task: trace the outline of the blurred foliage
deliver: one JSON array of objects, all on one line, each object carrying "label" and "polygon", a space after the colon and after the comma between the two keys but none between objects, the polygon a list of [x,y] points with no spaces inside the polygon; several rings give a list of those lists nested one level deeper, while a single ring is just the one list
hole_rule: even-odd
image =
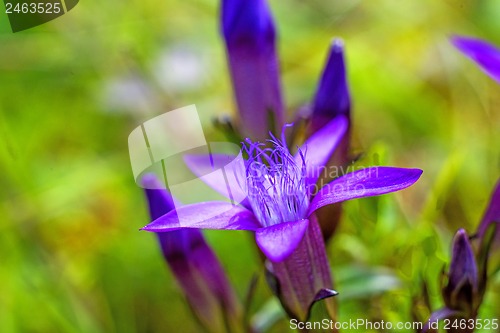
[{"label": "blurred foliage", "polygon": [[[179,1],[83,1],[69,13],[45,25],[13,35],[4,18],[0,24],[0,217],[0,332],[177,332],[200,331],[161,257],[154,236],[137,230],[149,221],[142,192],[134,183],[128,158],[127,135],[143,121],[178,107],[196,103],[210,139],[222,137],[210,129],[212,117],[234,111],[222,40],[218,32],[218,2],[205,0]],[[422,168],[425,175],[414,187],[397,194],[347,202],[340,230],[328,248],[336,281],[341,321],[360,318],[411,321],[411,301],[420,294],[423,279],[428,281],[433,307],[439,308],[438,275],[449,260],[451,235],[460,227],[474,232],[500,172],[500,87],[454,49],[446,39],[452,34],[474,35],[500,45],[500,3],[496,0],[322,1],[270,1],[278,27],[284,89],[291,120],[296,109],[311,100],[332,36],[339,36],[345,39],[354,107],[354,135],[357,151],[365,152],[359,166],[379,164]],[[206,232],[242,298],[254,273],[261,275],[252,311],[258,311],[272,295],[264,281],[251,235],[241,232]],[[492,282],[480,318],[499,318],[500,283]],[[273,325],[272,332],[288,331],[285,319]]]}]

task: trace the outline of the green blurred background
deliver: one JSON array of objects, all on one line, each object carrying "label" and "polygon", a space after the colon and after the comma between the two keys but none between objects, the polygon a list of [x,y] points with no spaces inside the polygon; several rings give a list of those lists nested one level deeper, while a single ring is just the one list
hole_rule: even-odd
[{"label": "green blurred background", "polygon": [[[196,332],[200,330],[160,255],[154,235],[137,230],[149,221],[142,190],[134,184],[128,155],[127,136],[137,126],[156,115],[195,103],[208,130],[214,116],[231,113],[234,109],[223,44],[218,32],[218,2],[205,0],[83,1],[68,14],[44,25],[15,34],[11,33],[5,13],[0,16],[0,332]],[[342,224],[328,250],[339,296],[340,321],[361,318],[411,321],[411,300],[418,294],[423,278],[428,279],[435,309],[441,306],[437,285],[439,273],[449,260],[450,239],[459,227],[474,232],[500,172],[500,87],[452,47],[447,38],[453,34],[474,35],[500,45],[500,3],[496,0],[426,0],[330,1],[270,0],[278,29],[284,91],[290,116],[311,99],[332,37],[344,37],[354,106],[353,112],[355,148],[366,153],[358,165],[384,164],[424,169],[423,178],[412,188],[393,195],[347,202]],[[243,232],[219,231],[206,233],[242,298],[254,273],[261,277],[251,311],[258,311],[271,297],[250,235]],[[500,281],[492,281],[480,318],[500,318]],[[288,331],[284,318],[272,327],[272,332]],[[208,131],[208,138],[221,137],[214,131]]]}]

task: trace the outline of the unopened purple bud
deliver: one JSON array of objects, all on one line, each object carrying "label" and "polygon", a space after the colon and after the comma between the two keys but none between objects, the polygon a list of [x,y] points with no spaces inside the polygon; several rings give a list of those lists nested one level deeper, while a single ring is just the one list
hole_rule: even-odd
[{"label": "unopened purple bud", "polygon": [[[243,324],[241,307],[220,263],[215,254],[206,242],[200,230],[196,229],[185,229],[157,234],[163,255],[177,281],[181,287],[193,311],[208,332],[225,332],[228,324],[236,332],[243,331]],[[150,214],[152,220],[156,219],[174,209],[175,207],[173,199],[169,192],[161,187],[157,179],[152,175],[146,175],[143,179],[143,183],[147,189],[145,190],[148,201]]]},{"label": "unopened purple bud", "polygon": [[276,33],[270,11],[265,0],[222,0],[222,31],[226,45],[230,72],[240,118],[240,125],[243,135],[255,140],[262,140],[266,138],[269,131],[278,132],[284,124],[283,107],[280,84],[278,59],[275,45]]},{"label": "unopened purple bud", "polygon": [[339,115],[346,116],[349,120],[351,105],[351,101],[347,79],[346,68],[344,57],[344,42],[340,39],[334,39],[331,45],[329,53],[315,97],[313,102],[311,120],[311,131],[314,132]]},{"label": "unopened purple bud", "polygon": [[465,230],[460,229],[455,236],[453,241],[452,256],[448,274],[448,282],[443,291],[444,299],[447,307],[452,310],[463,311],[470,318],[476,317],[477,306],[476,301],[478,298],[478,270],[474,252],[470,243],[469,238]]}]

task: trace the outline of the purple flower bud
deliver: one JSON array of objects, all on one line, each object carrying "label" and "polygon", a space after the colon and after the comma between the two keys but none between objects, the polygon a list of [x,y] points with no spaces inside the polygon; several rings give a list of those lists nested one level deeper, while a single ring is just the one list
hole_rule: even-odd
[{"label": "purple flower bud", "polygon": [[[163,255],[177,281],[181,287],[193,311],[208,332],[225,332],[228,323],[233,331],[238,332],[243,331],[243,324],[241,306],[226,276],[222,267],[215,254],[205,241],[201,231],[196,229],[185,229],[157,234]],[[143,179],[143,184],[149,189],[145,190],[148,201],[151,219],[154,220],[175,209],[174,201],[168,191],[160,188],[158,180],[152,175],[146,175]]]},{"label": "purple flower bud", "polygon": [[275,44],[276,34],[270,11],[265,0],[222,0],[222,31],[226,45],[228,59],[236,101],[240,117],[242,134],[256,140],[262,140],[266,138],[269,131],[275,132],[281,129],[284,121],[279,72],[279,66]]},{"label": "purple flower bud", "polygon": [[340,39],[334,39],[331,45],[327,61],[313,102],[311,120],[311,126],[310,131],[313,133],[325,125],[334,118],[340,115],[346,116],[349,121],[350,115],[351,101],[347,79],[344,57],[344,42]]},{"label": "purple flower bud", "polygon": [[455,236],[453,241],[452,256],[448,274],[448,282],[443,291],[443,295],[446,306],[450,309],[460,311],[468,318],[475,318],[477,310],[478,288],[479,281],[478,274],[478,270],[474,252],[469,241],[469,238],[465,230],[460,229]]},{"label": "purple flower bud", "polygon": [[[340,39],[334,39],[331,45],[329,53],[315,97],[313,102],[308,131],[310,136],[315,133],[333,119],[339,116],[346,116],[348,126],[337,148],[330,157],[327,166],[346,167],[352,159],[350,155],[350,115],[351,101],[347,79],[344,57],[344,42]],[[337,227],[341,217],[342,208],[340,203],[320,209],[317,213],[319,223],[325,240],[328,240],[334,233]],[[322,176],[318,182],[325,183],[333,179],[328,176]]]},{"label": "purple flower bud", "polygon": [[466,56],[478,64],[485,73],[495,80],[500,83],[500,49],[485,41],[475,38],[458,36],[454,36],[451,40],[454,46]]},{"label": "purple flower bud", "polygon": [[[477,316],[479,307],[483,296],[480,290],[480,276],[475,254],[473,250],[467,234],[462,228],[456,234],[453,240],[452,253],[451,261],[448,273],[448,280],[442,291],[445,307],[432,313],[422,331],[424,333],[428,332],[431,328],[433,333],[437,327],[432,327],[439,321],[445,319],[453,320],[457,319],[464,320],[475,320]],[[474,332],[473,326],[461,327],[452,326],[446,330],[450,332],[470,333]]]}]

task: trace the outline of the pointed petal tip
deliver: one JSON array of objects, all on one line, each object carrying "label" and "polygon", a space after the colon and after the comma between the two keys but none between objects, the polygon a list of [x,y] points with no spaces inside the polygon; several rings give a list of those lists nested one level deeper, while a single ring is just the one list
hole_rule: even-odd
[{"label": "pointed petal tip", "polygon": [[154,233],[159,232],[155,230],[155,228],[148,227],[147,225],[143,227],[138,229],[138,231],[141,231],[152,232]]},{"label": "pointed petal tip", "polygon": [[335,53],[342,53],[344,50],[345,44],[343,39],[341,38],[336,37],[332,39],[331,46],[331,51]]},{"label": "pointed petal tip", "polygon": [[336,291],[332,289],[322,288],[316,295],[314,299],[314,303],[315,302],[331,297],[337,296],[339,293]]},{"label": "pointed petal tip", "polygon": [[399,170],[401,178],[402,177],[406,177],[408,182],[404,185],[403,185],[401,189],[403,189],[411,186],[417,182],[419,180],[423,173],[423,169],[413,168],[408,168],[386,167],[380,167],[388,170],[390,169],[394,169],[397,173]]},{"label": "pointed petal tip", "polygon": [[450,39],[451,43],[464,55],[475,62],[481,69],[483,71],[493,79],[498,82],[500,82],[500,49],[495,45],[487,41],[475,37],[457,36],[452,36]]},{"label": "pointed petal tip", "polygon": [[139,229],[139,231],[156,232],[159,230],[153,226],[150,226],[149,224]]},{"label": "pointed petal tip", "polygon": [[[455,255],[459,252],[463,254],[462,252],[466,253],[470,256],[468,257],[474,257],[473,252],[468,233],[463,229],[459,229],[456,233],[453,240],[453,245],[454,249]],[[461,261],[465,258],[459,258],[460,262]]]},{"label": "pointed petal tip", "polygon": [[486,43],[486,42],[480,39],[474,37],[452,34],[449,38],[450,43],[458,49],[464,52],[466,52],[466,50],[474,45],[479,44]]},{"label": "pointed petal tip", "polygon": [[462,36],[455,34],[453,34],[448,37],[448,38],[450,42],[451,43],[456,46],[458,45],[456,44],[460,44],[460,42],[464,40],[469,39],[468,37]]},{"label": "pointed petal tip", "polygon": [[410,169],[408,170],[412,170],[417,178],[418,180],[421,177],[424,171],[422,169],[414,168],[412,169]]},{"label": "pointed petal tip", "polygon": [[456,47],[458,49],[465,52],[468,48],[475,46],[473,45],[484,44],[489,44],[483,40],[480,39],[475,37],[454,34],[449,37],[449,39],[450,43]]},{"label": "pointed petal tip", "polygon": [[456,236],[456,237],[465,238],[469,239],[468,238],[468,235],[466,231],[464,230],[466,229],[461,228],[457,231]]}]

